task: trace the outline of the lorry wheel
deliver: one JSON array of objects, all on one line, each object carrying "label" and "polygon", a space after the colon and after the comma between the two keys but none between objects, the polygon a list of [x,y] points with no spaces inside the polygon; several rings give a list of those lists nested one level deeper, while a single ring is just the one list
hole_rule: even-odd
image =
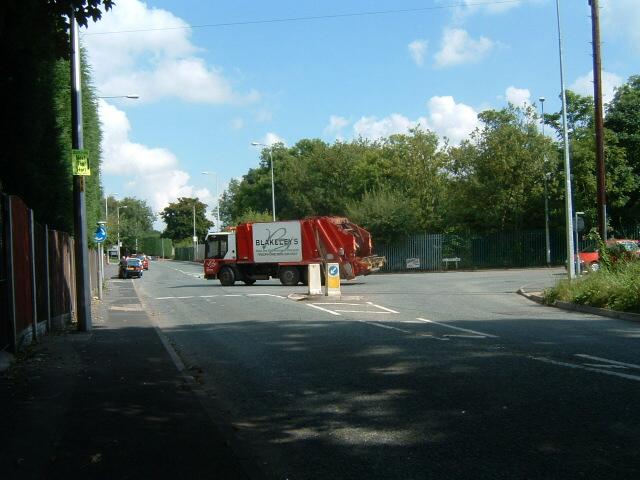
[{"label": "lorry wheel", "polygon": [[282,284],[286,286],[294,286],[298,284],[300,279],[300,274],[299,270],[295,267],[287,267],[280,269],[279,278]]},{"label": "lorry wheel", "polygon": [[222,267],[218,274],[218,278],[223,286],[230,286],[234,285],[235,281],[235,273],[232,268],[224,266],[226,267]]}]

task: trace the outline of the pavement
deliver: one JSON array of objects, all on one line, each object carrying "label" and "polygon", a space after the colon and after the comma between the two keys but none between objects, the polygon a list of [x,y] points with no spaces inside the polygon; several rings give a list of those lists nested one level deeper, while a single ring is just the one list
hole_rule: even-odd
[{"label": "pavement", "polygon": [[[72,326],[65,331],[46,335],[35,345],[18,355],[11,367],[0,374],[0,408],[2,412],[0,427],[0,477],[4,479],[79,478],[115,479],[150,478],[193,479],[199,478],[238,479],[260,477],[253,469],[252,463],[233,443],[233,438],[200,401],[193,379],[179,370],[171,353],[139,301],[133,284],[144,280],[120,280],[113,278],[108,283],[103,301],[94,301],[92,332],[80,333]],[[115,266],[109,266],[108,276],[115,277]]]}]

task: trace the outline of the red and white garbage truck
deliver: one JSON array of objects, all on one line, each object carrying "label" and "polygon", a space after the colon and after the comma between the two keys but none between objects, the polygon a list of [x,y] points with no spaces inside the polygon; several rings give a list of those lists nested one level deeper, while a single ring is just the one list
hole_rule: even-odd
[{"label": "red and white garbage truck", "polygon": [[373,248],[370,232],[342,217],[323,216],[306,218],[301,220],[260,223],[244,223],[237,226],[233,231],[207,234],[205,245],[204,276],[208,279],[219,279],[222,285],[229,286],[240,280],[250,286],[257,280],[267,280],[271,278],[279,278],[282,284],[292,286],[301,282],[307,284],[308,264],[330,262],[339,264],[341,278],[350,279],[377,271],[384,265],[385,258],[373,255]]}]

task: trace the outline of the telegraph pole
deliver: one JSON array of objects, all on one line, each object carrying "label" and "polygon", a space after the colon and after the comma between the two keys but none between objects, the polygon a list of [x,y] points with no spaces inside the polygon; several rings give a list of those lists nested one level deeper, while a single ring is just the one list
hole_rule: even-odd
[{"label": "telegraph pole", "polygon": [[599,13],[599,4],[598,0],[588,0],[591,7],[592,29],[593,67],[595,114],[595,129],[596,151],[597,173],[597,208],[598,230],[600,235],[603,240],[607,240],[607,219],[605,171],[604,144],[603,109],[601,67],[600,36]]},{"label": "telegraph pole", "polygon": [[[75,248],[76,282],[77,317],[78,329],[85,332],[92,330],[90,284],[88,261],[88,253],[86,211],[85,196],[85,179],[83,175],[77,175],[74,171],[73,182]],[[84,147],[83,134],[80,53],[78,26],[73,9],[70,13],[71,74],[72,138],[72,149],[81,151]]]}]

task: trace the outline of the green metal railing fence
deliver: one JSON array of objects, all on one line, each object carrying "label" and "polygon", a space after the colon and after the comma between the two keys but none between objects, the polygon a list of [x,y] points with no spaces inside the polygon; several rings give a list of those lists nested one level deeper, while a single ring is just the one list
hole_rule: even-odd
[{"label": "green metal railing fence", "polygon": [[[387,262],[382,271],[440,270],[448,268],[498,268],[546,266],[545,231],[527,231],[525,232],[501,232],[486,234],[415,234],[391,245],[380,245],[376,247],[376,254],[386,256]],[[551,231],[550,236],[551,265],[564,265],[566,258],[566,252],[564,231]]]},{"label": "green metal railing fence", "polygon": [[[381,271],[421,271],[457,268],[473,269],[478,268],[514,268],[546,266],[546,246],[544,230],[515,232],[499,232],[483,234],[468,233],[460,234],[414,234],[392,244],[375,246],[376,254],[386,256],[387,262]],[[566,250],[566,239],[564,230],[551,230],[550,235],[550,265],[565,265],[567,257]],[[614,232],[616,238],[640,239],[640,224]],[[592,246],[594,242],[585,238],[586,232],[582,232],[578,242],[581,251],[588,246]]]}]

